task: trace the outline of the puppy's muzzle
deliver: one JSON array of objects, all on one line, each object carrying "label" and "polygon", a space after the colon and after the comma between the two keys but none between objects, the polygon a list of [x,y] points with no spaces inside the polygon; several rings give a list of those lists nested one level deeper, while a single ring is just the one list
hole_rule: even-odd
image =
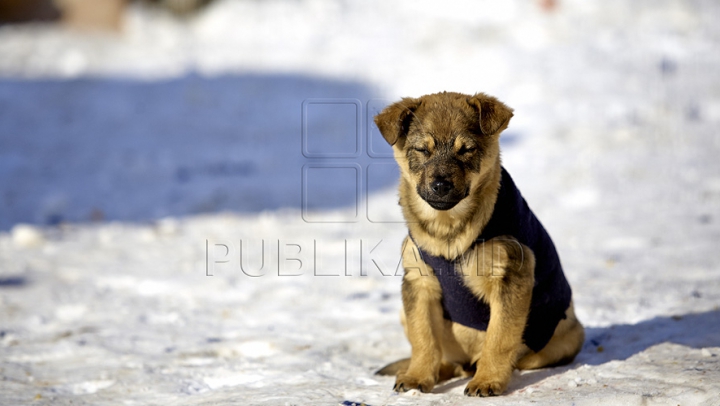
[{"label": "puppy's muzzle", "polygon": [[424,188],[418,187],[418,192],[423,199],[432,207],[437,210],[448,210],[452,208],[464,198],[467,196],[467,191],[463,192],[459,190],[456,190],[456,185],[448,179],[443,177],[437,177]]},{"label": "puppy's muzzle", "polygon": [[431,189],[437,197],[444,197],[448,195],[452,191],[453,187],[453,183],[447,180],[441,179],[432,182]]}]

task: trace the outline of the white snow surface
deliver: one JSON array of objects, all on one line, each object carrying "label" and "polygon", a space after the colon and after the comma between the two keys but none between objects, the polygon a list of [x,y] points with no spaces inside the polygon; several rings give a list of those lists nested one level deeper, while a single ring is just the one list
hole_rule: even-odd
[{"label": "white snow surface", "polygon": [[[363,402],[369,405],[508,404],[720,405],[720,106],[720,4],[711,0],[680,1],[560,0],[555,11],[545,12],[536,2],[516,0],[470,1],[218,1],[193,18],[182,20],[133,4],[120,34],[86,34],[48,25],[0,26],[0,404],[317,405]],[[366,116],[390,100],[444,90],[494,94],[516,110],[502,143],[504,164],[554,240],[573,290],[577,314],[586,327],[587,341],[571,365],[515,374],[505,396],[472,400],[462,396],[467,379],[440,384],[432,393],[392,393],[393,378],[373,375],[381,365],[410,355],[400,324],[400,243],[407,232],[397,210],[396,173]],[[336,133],[360,137],[358,158],[303,157],[302,145],[312,154],[358,147]],[[304,107],[309,137],[303,145],[301,114],[304,100],[321,98]],[[349,186],[359,173],[362,187]],[[350,110],[350,122],[336,119]]]}]

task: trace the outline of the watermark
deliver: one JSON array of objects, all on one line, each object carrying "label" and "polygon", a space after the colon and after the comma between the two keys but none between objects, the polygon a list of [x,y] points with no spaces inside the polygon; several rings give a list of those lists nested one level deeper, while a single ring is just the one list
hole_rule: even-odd
[{"label": "watermark", "polygon": [[402,265],[397,253],[397,244],[391,244],[382,239],[353,239],[333,240],[307,239],[247,239],[238,241],[224,240],[205,240],[206,260],[206,276],[213,276],[220,273],[238,273],[251,278],[270,275],[279,276],[299,276],[306,275],[334,277],[359,275],[366,276],[373,272],[385,276],[402,276]]},{"label": "watermark", "polygon": [[[371,274],[386,277],[402,276],[406,271],[417,270],[422,277],[436,274],[425,262],[416,246],[407,242],[400,247],[383,239],[353,239],[331,240],[307,239],[243,239],[239,240],[205,240],[205,264],[206,276],[237,274],[250,278],[269,276],[288,277],[310,276],[323,277],[338,277],[367,276]],[[468,251],[453,255],[451,247],[447,248],[447,258],[455,258],[450,262],[455,274],[465,276],[502,276],[508,263],[506,244],[516,244],[522,254],[520,243],[513,239],[496,238],[487,242],[478,241]],[[514,259],[521,265],[524,257]]]},{"label": "watermark", "polygon": [[[303,221],[310,223],[356,223],[364,220],[373,223],[404,223],[399,207],[388,207],[383,200],[371,199],[371,191],[394,185],[399,175],[392,148],[383,138],[372,118],[391,102],[385,99],[371,99],[364,103],[356,99],[336,99],[307,99],[302,104],[302,131],[301,154],[307,160],[302,168],[301,181],[302,194],[301,213]],[[345,210],[328,210],[340,206]]]},{"label": "watermark", "polygon": [[[302,104],[302,140],[300,153],[306,161],[301,170],[301,217],[307,223],[356,223],[365,220],[371,223],[405,223],[398,204],[388,205],[387,198],[373,199],[369,191],[387,187],[395,187],[399,174],[392,147],[386,142],[373,120],[390,101],[382,99],[371,99],[364,104],[356,99],[307,99]],[[383,276],[399,276],[415,270],[422,275],[433,275],[443,271],[430,269],[415,245],[406,241],[402,247],[382,239],[357,239],[325,240],[307,239],[265,239],[205,240],[205,261],[206,275],[237,273],[252,278],[271,275],[286,277],[309,275],[320,277],[365,276],[372,274]],[[523,252],[522,248],[506,250],[505,244],[520,244],[515,240],[496,238],[487,242],[477,240],[467,252],[453,252],[450,245],[441,256],[452,259],[446,268],[462,276],[502,276],[509,262],[508,251]]]}]

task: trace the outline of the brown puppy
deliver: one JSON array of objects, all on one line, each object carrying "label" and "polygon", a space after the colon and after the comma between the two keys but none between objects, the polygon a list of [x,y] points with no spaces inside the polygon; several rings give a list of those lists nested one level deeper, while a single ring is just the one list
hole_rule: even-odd
[{"label": "brown puppy", "polygon": [[512,110],[495,98],[481,93],[472,96],[445,92],[416,98],[406,98],[386,108],[374,119],[384,138],[393,146],[395,158],[400,168],[400,203],[410,233],[403,244],[402,323],[412,348],[411,357],[386,366],[378,374],[397,374],[395,391],[415,389],[428,392],[440,381],[456,376],[473,376],[464,393],[471,396],[498,395],[505,391],[514,368],[531,369],[571,362],[580,350],[584,339],[584,330],[574,314],[570,291],[552,242],[525,202],[500,162],[499,137],[513,115]]}]

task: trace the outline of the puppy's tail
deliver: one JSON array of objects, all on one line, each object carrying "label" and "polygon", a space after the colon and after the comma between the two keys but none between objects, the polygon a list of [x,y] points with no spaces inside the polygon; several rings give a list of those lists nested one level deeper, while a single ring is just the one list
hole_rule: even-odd
[{"label": "puppy's tail", "polygon": [[[472,376],[475,371],[475,364],[464,367],[444,360],[440,366],[438,382],[443,382],[456,377],[465,377]],[[382,375],[395,376],[406,371],[410,364],[410,358],[405,358],[389,364],[374,373],[377,375]]]},{"label": "puppy's tail", "polygon": [[382,375],[393,376],[397,375],[399,371],[404,371],[408,369],[410,362],[410,358],[406,358],[394,362],[387,365],[375,372],[375,375]]}]

